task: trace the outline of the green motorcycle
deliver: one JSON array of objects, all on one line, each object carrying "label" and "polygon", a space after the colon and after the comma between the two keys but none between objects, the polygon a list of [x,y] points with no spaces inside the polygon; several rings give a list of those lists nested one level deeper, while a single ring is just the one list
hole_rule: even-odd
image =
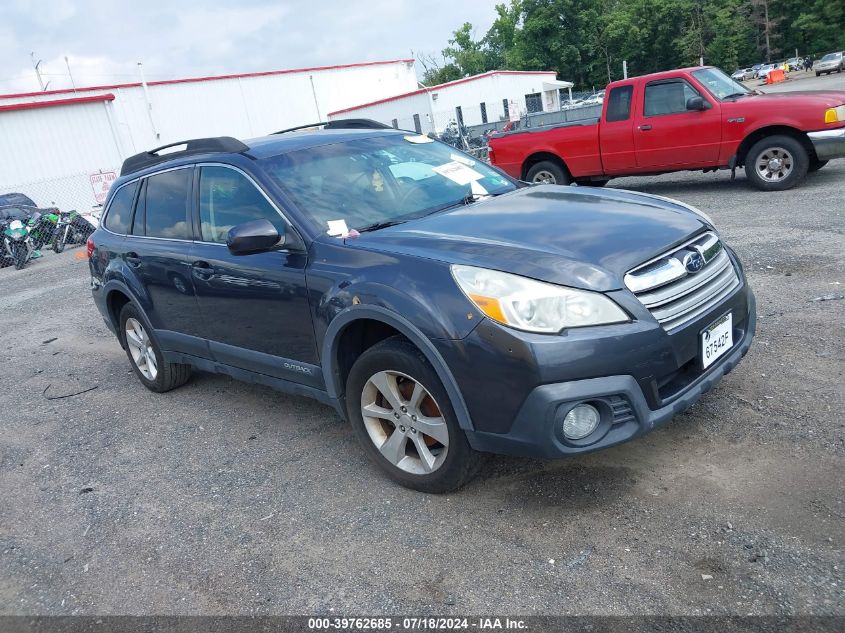
[{"label": "green motorcycle", "polygon": [[5,259],[9,259],[14,264],[16,269],[22,269],[32,257],[35,250],[32,243],[28,226],[24,224],[21,220],[16,219],[8,223],[3,230],[3,255]]}]

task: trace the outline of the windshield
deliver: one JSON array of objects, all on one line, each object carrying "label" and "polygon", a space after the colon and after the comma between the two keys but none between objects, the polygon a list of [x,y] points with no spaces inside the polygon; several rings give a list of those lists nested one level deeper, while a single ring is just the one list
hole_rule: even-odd
[{"label": "windshield", "polygon": [[484,163],[471,158],[446,145],[424,136],[391,134],[308,148],[259,160],[262,167],[277,184],[288,193],[300,209],[320,231],[335,235],[345,233],[345,229],[363,230],[420,217],[447,207],[470,202],[478,196],[495,195],[513,190],[515,186],[511,181]]},{"label": "windshield", "polygon": [[826,55],[825,55],[820,61],[824,62],[837,60],[841,57],[841,53],[830,53]]},{"label": "windshield", "polygon": [[693,76],[714,96],[721,101],[728,97],[741,96],[750,93],[750,90],[740,83],[731,78],[717,68],[708,68],[692,71]]}]

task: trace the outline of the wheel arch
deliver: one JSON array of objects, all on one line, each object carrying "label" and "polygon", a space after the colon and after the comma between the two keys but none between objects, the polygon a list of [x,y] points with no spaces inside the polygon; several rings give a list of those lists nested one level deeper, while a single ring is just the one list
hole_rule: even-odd
[{"label": "wheel arch", "polygon": [[744,166],[747,155],[752,146],[760,140],[768,136],[781,135],[789,136],[800,142],[807,152],[810,159],[812,160],[816,158],[815,150],[809,138],[806,133],[799,129],[788,125],[773,125],[759,128],[748,134],[742,141],[736,151],[734,164],[738,166]]},{"label": "wheel arch", "polygon": [[523,163],[521,170],[521,180],[525,180],[527,177],[528,171],[536,164],[543,161],[549,161],[558,165],[572,178],[571,172],[563,159],[558,155],[554,153],[546,151],[538,151],[540,152],[535,152],[528,156]]},{"label": "wheel arch", "polygon": [[[135,294],[124,284],[116,280],[111,280],[105,284],[103,290],[105,298],[105,303],[108,315],[115,331],[118,331],[120,326],[119,320],[120,312],[125,305],[130,302],[135,304],[141,312],[146,318],[146,312],[142,303]],[[119,335],[118,338],[123,345],[122,340]]]},{"label": "wheel arch", "polygon": [[[340,408],[345,414],[345,381],[349,370],[357,357],[374,344],[390,336],[401,335],[417,347],[435,370],[449,396],[460,427],[465,430],[474,430],[466,404],[455,379],[442,356],[426,335],[413,324],[399,314],[378,306],[354,305],[338,313],[328,326],[321,349],[321,362],[328,396],[340,403]],[[358,346],[350,356],[350,336],[355,341],[362,332],[364,345]]]}]

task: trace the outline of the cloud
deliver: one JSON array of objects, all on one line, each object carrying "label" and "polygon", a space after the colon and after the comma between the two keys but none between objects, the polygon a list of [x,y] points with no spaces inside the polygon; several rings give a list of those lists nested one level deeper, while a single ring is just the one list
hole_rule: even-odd
[{"label": "cloud", "polygon": [[318,2],[267,0],[232,0],[225,2],[194,0],[160,0],[96,2],[89,0],[3,0],[0,7],[0,93],[39,89],[29,55],[32,50],[42,59],[52,87],[70,87],[63,56],[68,55],[77,85],[94,85],[138,80],[137,62],[142,60],[148,80],[346,63],[411,57],[411,51],[437,53],[446,46],[449,35],[465,21],[471,21],[482,34],[493,21],[495,0],[466,0],[462,2],[439,0],[323,0]]}]

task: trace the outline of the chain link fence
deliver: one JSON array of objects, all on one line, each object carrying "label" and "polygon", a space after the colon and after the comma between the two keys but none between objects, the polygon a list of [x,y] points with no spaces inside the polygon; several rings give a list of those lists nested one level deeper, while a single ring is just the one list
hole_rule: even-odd
[{"label": "chain link fence", "polygon": [[46,255],[52,251],[61,253],[64,249],[84,244],[99,222],[101,205],[119,169],[103,169],[95,173],[78,173],[56,178],[13,184],[0,184],[0,268],[23,268],[31,261]]}]

